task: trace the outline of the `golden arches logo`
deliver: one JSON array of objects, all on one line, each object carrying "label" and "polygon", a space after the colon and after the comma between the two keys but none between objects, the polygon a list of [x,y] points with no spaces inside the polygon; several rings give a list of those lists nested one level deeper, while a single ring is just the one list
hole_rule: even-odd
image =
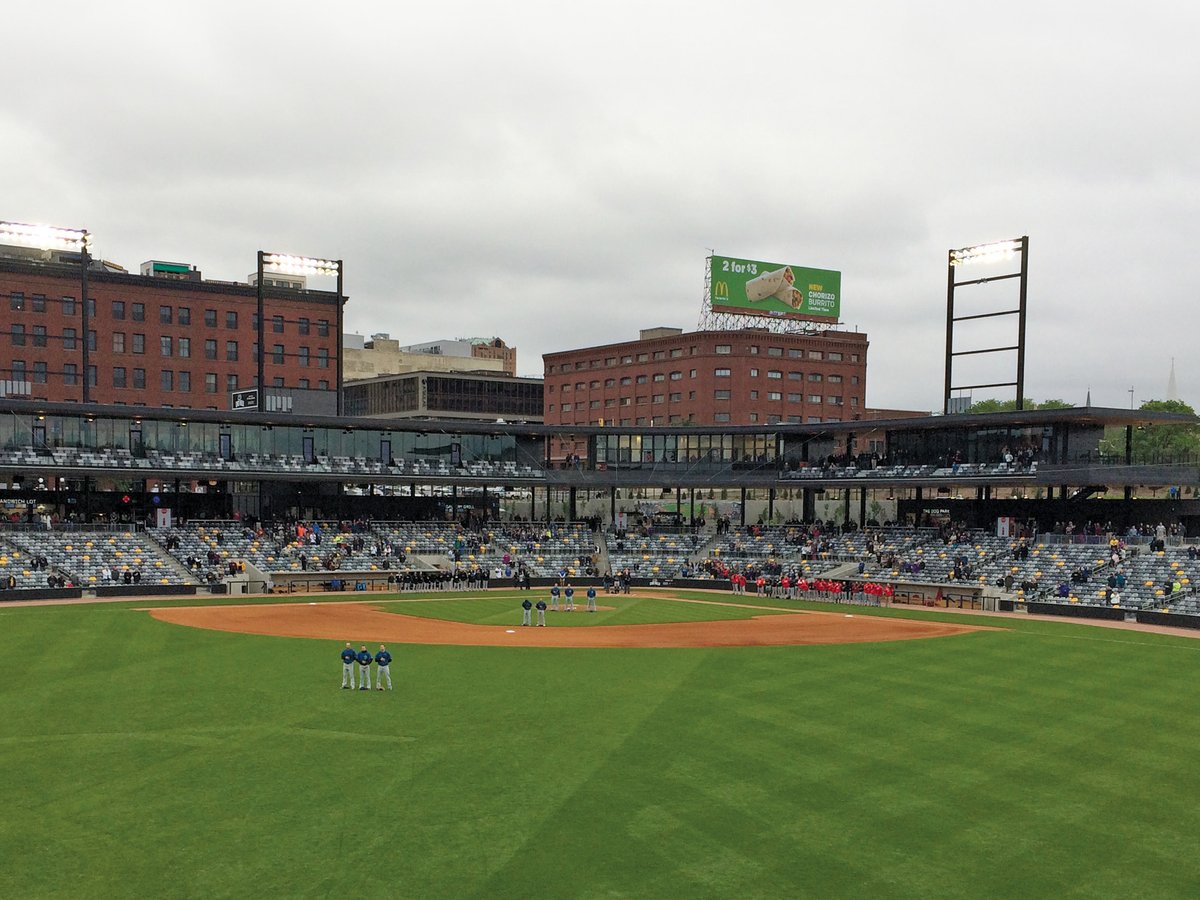
[{"label": "golden arches logo", "polygon": [[714,298],[719,297],[728,299],[729,295],[729,290],[728,283],[723,281],[717,281],[713,284],[712,293]]}]

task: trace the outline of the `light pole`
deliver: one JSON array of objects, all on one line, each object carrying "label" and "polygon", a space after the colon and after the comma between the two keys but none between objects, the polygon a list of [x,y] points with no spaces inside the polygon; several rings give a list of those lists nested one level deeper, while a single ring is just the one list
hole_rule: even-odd
[{"label": "light pole", "polygon": [[89,340],[90,318],[88,291],[88,270],[90,263],[91,234],[85,229],[71,229],[54,226],[8,222],[0,222],[0,244],[16,245],[45,250],[56,250],[79,253],[82,314],[82,351],[83,403],[90,402],[91,397],[89,376],[90,368]]},{"label": "light pole", "polygon": [[336,414],[340,416],[343,411],[343,366],[341,340],[343,325],[344,286],[343,275],[344,268],[343,261],[266,252],[259,249],[257,256],[257,327],[258,344],[256,384],[259,392],[260,410],[265,394],[265,317],[263,280],[264,270],[282,274],[335,276],[336,280],[336,306],[334,348],[337,363],[336,372]]}]

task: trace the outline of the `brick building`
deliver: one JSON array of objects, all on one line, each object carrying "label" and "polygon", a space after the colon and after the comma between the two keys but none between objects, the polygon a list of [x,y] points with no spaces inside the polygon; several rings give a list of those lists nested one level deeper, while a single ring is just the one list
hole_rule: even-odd
[{"label": "brick building", "polygon": [[[113,265],[94,261],[87,274],[88,310],[83,309],[80,265],[68,253],[31,259],[28,254],[7,254],[0,247],[0,395],[30,399],[160,407],[229,409],[229,391],[254,386],[257,376],[256,352],[260,337],[255,285],[205,280],[187,264],[143,264],[143,274],[130,274]],[[339,386],[340,312],[336,294],[264,282],[265,386],[330,393],[335,398]],[[85,397],[84,377],[91,379]]]},{"label": "brick building", "polygon": [[[867,335],[856,332],[829,331],[811,335],[777,334],[762,330],[684,332],[673,327],[643,330],[636,341],[544,354],[544,422],[557,425],[606,424],[624,426],[689,424],[704,425],[736,425],[837,422],[859,419],[865,410]],[[566,437],[554,442],[551,453],[557,458],[584,451],[582,442]]]}]

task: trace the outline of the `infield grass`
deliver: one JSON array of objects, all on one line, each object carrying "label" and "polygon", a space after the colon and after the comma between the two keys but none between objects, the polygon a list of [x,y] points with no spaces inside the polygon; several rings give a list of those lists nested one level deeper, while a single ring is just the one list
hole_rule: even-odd
[{"label": "infield grass", "polygon": [[[1200,776],[1193,761],[1200,739],[1200,641],[1063,623],[979,617],[1002,630],[935,639],[859,645],[663,650],[399,647],[392,694],[341,691],[337,643],[231,634],[167,625],[131,608],[140,603],[0,610],[0,897],[326,897],[352,893],[412,897],[1195,897],[1200,890],[1195,834],[1200,833]],[[721,608],[676,604],[714,619]],[[486,615],[489,601],[471,601],[470,615]],[[938,619],[919,609],[883,613]]]}]

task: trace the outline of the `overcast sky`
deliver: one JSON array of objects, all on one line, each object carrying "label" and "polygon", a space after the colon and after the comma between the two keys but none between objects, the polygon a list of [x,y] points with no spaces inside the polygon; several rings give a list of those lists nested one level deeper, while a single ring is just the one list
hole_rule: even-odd
[{"label": "overcast sky", "polygon": [[[1200,336],[1200,156],[1197,152],[1200,10],[1184,3],[622,3],[228,3],[18,4],[4,11],[4,67],[10,79],[0,99],[0,218],[89,228],[99,253],[132,269],[151,258],[191,262],[212,278],[244,280],[259,249],[341,257],[346,263],[347,329],[388,333],[406,343],[444,337],[498,335],[517,346],[520,374],[542,374],[541,353],[634,337],[641,326],[698,324],[707,252],[842,271],[842,321],[869,335],[868,406],[941,408],[947,249],[984,241],[1030,235],[1027,395],[1118,406],[1164,396],[1172,356],[1182,398],[1200,404],[1200,362],[1188,350]],[[1009,381],[983,365],[962,375]],[[980,307],[1016,298],[979,295]]]}]

